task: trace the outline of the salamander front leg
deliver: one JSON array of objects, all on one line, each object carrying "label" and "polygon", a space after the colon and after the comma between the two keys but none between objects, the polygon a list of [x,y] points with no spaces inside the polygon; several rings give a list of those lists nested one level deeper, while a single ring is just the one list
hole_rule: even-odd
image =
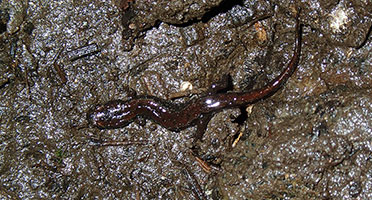
[{"label": "salamander front leg", "polygon": [[213,114],[203,114],[198,120],[196,124],[197,128],[197,130],[194,136],[195,140],[194,142],[197,142],[198,140],[202,141],[203,136],[206,130],[207,126],[209,122],[213,116]]}]

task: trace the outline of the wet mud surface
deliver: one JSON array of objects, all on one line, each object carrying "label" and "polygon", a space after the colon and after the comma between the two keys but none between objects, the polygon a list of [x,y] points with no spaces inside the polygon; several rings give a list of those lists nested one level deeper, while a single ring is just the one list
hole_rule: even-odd
[{"label": "wet mud surface", "polygon": [[[280,1],[134,1],[48,1],[0,1],[0,199],[317,199],[372,199],[372,189],[372,105],[372,36],[371,1]],[[125,99],[134,93],[150,95],[176,102],[184,102],[202,95],[210,85],[228,73],[232,78],[232,91],[243,91],[261,87],[278,75],[292,56],[295,36],[295,15],[299,12],[300,20],[304,27],[301,60],[297,70],[283,87],[274,95],[245,108],[227,109],[215,114],[209,124],[202,141],[194,141],[195,126],[174,133],[149,120],[140,119],[121,129],[100,130],[89,125],[85,115],[93,105],[115,99]]]}]

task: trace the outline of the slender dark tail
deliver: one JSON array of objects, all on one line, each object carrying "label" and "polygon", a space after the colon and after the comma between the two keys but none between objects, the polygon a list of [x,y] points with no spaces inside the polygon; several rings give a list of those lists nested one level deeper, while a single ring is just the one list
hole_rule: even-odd
[{"label": "slender dark tail", "polygon": [[[298,17],[297,16],[296,29],[296,37],[294,53],[291,60],[285,70],[278,76],[261,89],[247,93],[247,96],[250,96],[251,100],[253,101],[267,97],[276,92],[288,79],[293,73],[296,69],[300,59],[301,50],[302,36],[302,26],[299,21]],[[250,98],[246,98],[247,101]]]},{"label": "slender dark tail", "polygon": [[300,23],[298,18],[297,17],[296,28],[296,39],[297,37],[295,44],[294,54],[286,69],[277,77],[267,85],[268,88],[272,87],[271,88],[275,91],[279,89],[288,79],[293,73],[296,69],[298,65],[300,58],[301,53],[302,33],[302,26]]}]

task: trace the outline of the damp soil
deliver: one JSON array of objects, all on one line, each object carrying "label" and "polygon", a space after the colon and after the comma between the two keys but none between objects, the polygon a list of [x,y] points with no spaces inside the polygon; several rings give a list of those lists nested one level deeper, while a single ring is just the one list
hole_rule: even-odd
[{"label": "damp soil", "polygon": [[[141,0],[81,1],[8,0],[0,3],[0,199],[372,199],[372,193],[372,85],[372,18],[370,1],[247,1],[190,1]],[[140,119],[120,129],[102,130],[93,127],[86,121],[86,113],[93,105],[116,99],[126,99],[134,93],[149,95],[180,103],[202,96],[211,85],[226,75],[231,76],[231,91],[246,91],[261,87],[278,75],[292,57],[295,38],[295,17],[297,13],[304,27],[301,59],[297,70],[282,88],[272,96],[245,108],[226,109],[214,115],[201,141],[194,140],[195,126],[174,133],[149,120]]]}]

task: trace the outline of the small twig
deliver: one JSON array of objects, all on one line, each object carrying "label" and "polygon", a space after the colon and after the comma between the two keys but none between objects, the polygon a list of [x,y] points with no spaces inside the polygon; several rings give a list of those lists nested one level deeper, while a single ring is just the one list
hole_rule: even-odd
[{"label": "small twig", "polygon": [[237,138],[236,138],[232,144],[232,148],[234,148],[240,140],[240,139],[242,136],[245,130],[245,126],[242,126],[241,131],[240,129],[239,134]]},{"label": "small twig", "polygon": [[196,178],[188,169],[186,165],[182,170],[182,172],[185,177],[187,182],[193,193],[195,198],[199,200],[202,200],[207,199]]},{"label": "small twig", "polygon": [[209,174],[211,173],[211,168],[208,163],[203,160],[200,158],[196,156],[194,156],[199,165],[203,170],[204,171]]},{"label": "small twig", "polygon": [[56,70],[58,75],[60,78],[62,83],[65,84],[67,81],[66,75],[65,73],[57,63],[56,63],[59,58],[61,53],[65,48],[64,47],[60,49],[57,53],[53,59],[52,65],[53,65],[55,70]]},{"label": "small twig", "polygon": [[142,140],[140,141],[111,141],[101,142],[103,143],[99,142],[98,141],[98,145],[101,147],[114,146],[121,146],[132,145],[136,144],[136,145],[140,144],[138,145],[143,145],[148,144],[148,141],[146,140]]}]

